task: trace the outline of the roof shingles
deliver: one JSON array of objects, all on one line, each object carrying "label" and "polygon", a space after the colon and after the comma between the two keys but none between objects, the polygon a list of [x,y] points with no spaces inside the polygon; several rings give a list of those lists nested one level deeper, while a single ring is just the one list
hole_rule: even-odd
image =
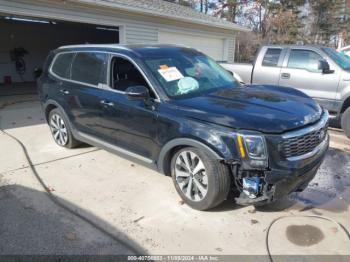
[{"label": "roof shingles", "polygon": [[210,26],[234,30],[247,31],[248,29],[246,28],[219,18],[206,14],[197,11],[189,7],[180,5],[178,4],[161,0],[93,0],[95,1],[87,0],[80,0],[80,2],[93,2],[96,4],[107,5],[111,7],[122,9],[132,12],[142,13],[151,15],[160,16],[186,21],[194,23],[199,23],[206,24]]}]

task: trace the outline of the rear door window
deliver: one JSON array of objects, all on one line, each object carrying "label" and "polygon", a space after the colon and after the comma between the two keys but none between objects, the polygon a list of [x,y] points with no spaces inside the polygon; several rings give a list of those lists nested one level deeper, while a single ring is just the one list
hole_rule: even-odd
[{"label": "rear door window", "polygon": [[318,69],[319,61],[324,59],[320,56],[320,55],[313,51],[309,50],[293,49],[295,50],[291,50],[288,63],[288,68],[304,69],[313,72],[322,72],[320,71],[322,70]]},{"label": "rear door window", "polygon": [[107,84],[107,72],[108,54],[104,53],[84,52],[78,52],[75,57],[72,64],[71,75],[72,80],[97,86],[99,83],[103,84]]},{"label": "rear door window", "polygon": [[62,54],[58,54],[55,60],[51,70],[53,73],[60,77],[68,79],[70,78],[70,68],[72,60],[74,56],[74,53],[64,53]]},{"label": "rear door window", "polygon": [[264,56],[262,63],[263,66],[269,66],[276,67],[278,66],[278,62],[281,54],[282,49],[278,48],[268,48]]}]

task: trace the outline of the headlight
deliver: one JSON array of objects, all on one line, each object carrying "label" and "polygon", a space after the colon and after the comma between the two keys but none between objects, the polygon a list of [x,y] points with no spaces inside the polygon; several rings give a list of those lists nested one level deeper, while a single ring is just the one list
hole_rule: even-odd
[{"label": "headlight", "polygon": [[237,134],[237,141],[241,158],[246,161],[253,167],[266,167],[267,165],[267,157],[268,159],[265,139],[263,136],[255,135]]},{"label": "headlight", "polygon": [[247,136],[243,136],[247,152],[248,152],[250,158],[257,159],[266,159],[266,151],[265,144],[263,138],[259,136],[254,136],[251,135]]}]

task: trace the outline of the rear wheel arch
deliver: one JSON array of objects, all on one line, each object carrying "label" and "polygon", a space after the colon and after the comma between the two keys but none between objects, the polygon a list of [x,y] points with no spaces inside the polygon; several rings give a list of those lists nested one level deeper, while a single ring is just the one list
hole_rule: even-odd
[{"label": "rear wheel arch", "polygon": [[49,116],[51,111],[57,108],[58,107],[54,104],[53,103],[49,103],[49,104],[45,106],[45,113],[44,111],[45,115],[45,118],[48,123],[49,121]]},{"label": "rear wheel arch", "polygon": [[66,118],[69,120],[69,119],[66,113],[61,105],[54,100],[49,99],[49,100],[46,101],[43,107],[44,107],[45,112],[45,116],[48,121],[48,117],[51,111],[56,108],[59,108]]},{"label": "rear wheel arch", "polygon": [[341,113],[341,114],[345,112],[346,109],[350,107],[350,94],[345,100],[342,105],[340,113]]},{"label": "rear wheel arch", "polygon": [[223,160],[223,157],[218,154],[217,152],[207,145],[197,140],[189,138],[178,138],[170,141],[165,144],[162,148],[159,154],[158,161],[157,160],[158,169],[160,172],[168,176],[172,175],[171,174],[171,166],[170,164],[172,157],[176,152],[185,147],[194,147],[204,151],[208,154],[214,156],[212,157],[218,160],[218,161]]}]

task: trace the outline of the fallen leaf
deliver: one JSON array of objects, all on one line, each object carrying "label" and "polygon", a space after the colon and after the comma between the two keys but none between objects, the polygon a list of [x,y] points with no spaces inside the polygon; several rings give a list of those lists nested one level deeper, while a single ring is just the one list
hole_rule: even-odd
[{"label": "fallen leaf", "polygon": [[254,219],[251,219],[251,224],[255,224],[259,223],[259,221]]}]

